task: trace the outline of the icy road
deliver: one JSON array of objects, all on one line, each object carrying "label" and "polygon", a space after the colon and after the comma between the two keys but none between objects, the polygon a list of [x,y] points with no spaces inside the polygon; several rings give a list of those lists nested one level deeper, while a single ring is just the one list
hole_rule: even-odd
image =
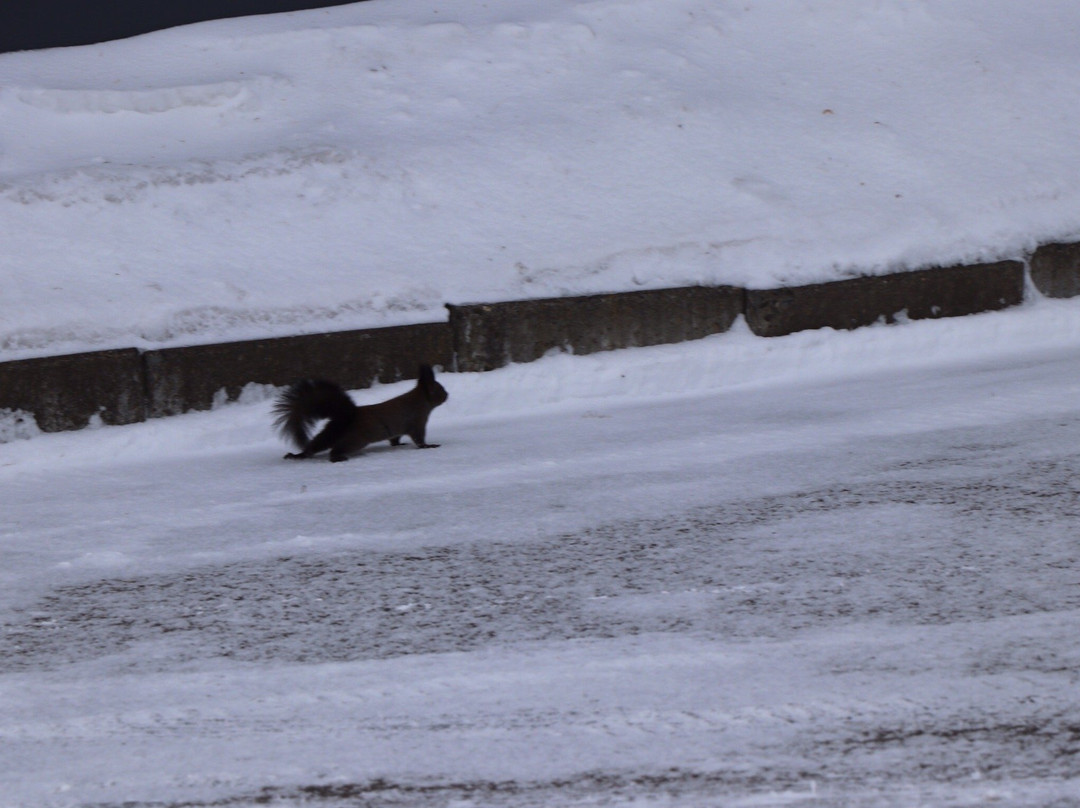
[{"label": "icy road", "polygon": [[[584,806],[745,806],[1080,805],[1080,308],[1043,301],[1016,312],[844,334],[820,331],[767,342],[738,332],[691,344],[575,358],[560,356],[483,375],[442,375],[452,400],[432,416],[428,434],[440,449],[378,448],[347,463],[281,461],[285,447],[271,433],[267,390],[216,411],[140,425],[20,439],[0,445],[4,514],[0,529],[0,804],[16,806]],[[399,391],[394,386],[353,394],[366,403]]]}]

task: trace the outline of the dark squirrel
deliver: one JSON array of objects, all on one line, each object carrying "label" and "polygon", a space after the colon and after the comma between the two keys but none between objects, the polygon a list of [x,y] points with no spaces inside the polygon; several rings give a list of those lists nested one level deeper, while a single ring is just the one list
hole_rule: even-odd
[{"label": "dark squirrel", "polygon": [[[331,462],[345,461],[371,443],[387,440],[394,446],[399,445],[402,436],[406,434],[418,448],[437,448],[438,444],[428,444],[425,439],[427,422],[432,410],[449,399],[447,391],[435,378],[433,368],[422,364],[416,386],[402,395],[373,405],[357,406],[346,392],[334,382],[316,379],[298,381],[279,394],[274,406],[275,426],[283,436],[298,448],[300,452],[285,454],[286,459],[310,458],[328,449]],[[313,425],[326,418],[329,422],[312,438],[310,434]]]}]

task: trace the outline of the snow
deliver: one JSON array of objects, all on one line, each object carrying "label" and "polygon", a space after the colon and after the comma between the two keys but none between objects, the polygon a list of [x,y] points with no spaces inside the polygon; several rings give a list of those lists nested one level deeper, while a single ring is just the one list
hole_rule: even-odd
[{"label": "snow", "polygon": [[[442,375],[451,399],[433,413],[428,433],[440,449],[374,448],[345,464],[282,462],[266,393],[210,411],[126,426],[41,435],[0,446],[0,482],[7,500],[0,588],[0,793],[14,806],[295,805],[691,806],[1076,804],[1080,600],[1075,522],[1080,511],[1080,319],[1075,302],[1042,300],[1006,312],[845,332],[823,330],[764,341],[744,327],[694,343],[579,356],[557,355],[487,373]],[[363,403],[389,397],[402,384],[353,392]]]},{"label": "snow", "polygon": [[[1080,304],[1032,295],[1023,306],[989,315],[756,339],[745,326],[697,342],[583,356],[556,355],[487,373],[441,375],[451,399],[430,418],[431,452],[378,446],[347,463],[284,462],[270,414],[272,390],[256,386],[212,411],[124,426],[43,435],[18,415],[0,412],[0,805],[37,808],[187,806],[865,806],[1078,805],[1080,420]],[[1063,2],[639,2],[373,0],[356,6],[199,25],[100,46],[0,56],[0,360],[108,347],[149,347],[443,319],[442,304],[718,282],[761,288],[1021,254],[1043,241],[1077,237],[1078,6]],[[398,394],[407,384],[353,392],[361,404]]]},{"label": "snow", "polygon": [[0,282],[6,307],[0,329],[0,359],[112,347],[156,347],[445,319],[443,305],[706,283],[766,288],[952,263],[1021,256],[1041,242],[1079,236],[1076,133],[1080,125],[1080,75],[1074,67],[1080,8],[1064,0],[1019,4],[1006,0],[728,3],[715,0],[501,0],[377,0],[352,6],[201,24],[99,46],[0,55]]}]

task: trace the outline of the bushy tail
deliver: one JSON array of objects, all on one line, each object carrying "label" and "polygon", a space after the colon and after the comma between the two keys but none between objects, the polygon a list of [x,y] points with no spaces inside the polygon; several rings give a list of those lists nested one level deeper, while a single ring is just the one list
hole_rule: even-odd
[{"label": "bushy tail", "polygon": [[279,394],[273,408],[275,416],[274,426],[285,438],[302,450],[307,446],[312,425],[321,420],[327,419],[340,427],[348,426],[354,416],[356,405],[344,390],[335,383],[323,380],[307,379],[295,383]]}]

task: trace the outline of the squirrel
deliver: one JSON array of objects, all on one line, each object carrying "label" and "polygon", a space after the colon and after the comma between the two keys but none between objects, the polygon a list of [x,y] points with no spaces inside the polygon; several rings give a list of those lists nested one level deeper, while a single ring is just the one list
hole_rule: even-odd
[{"label": "squirrel", "polygon": [[[341,462],[358,453],[369,444],[387,439],[393,447],[399,445],[403,435],[407,435],[418,448],[437,448],[439,444],[430,444],[425,441],[426,425],[432,410],[449,399],[447,391],[435,378],[433,368],[422,364],[416,386],[404,394],[380,403],[358,407],[343,388],[334,382],[318,379],[307,379],[296,382],[280,393],[274,405],[275,426],[285,439],[291,441],[301,451],[286,454],[284,459],[302,459],[312,457],[328,449],[330,462]],[[314,437],[310,437],[310,429],[316,422],[328,418],[328,422]]]}]

